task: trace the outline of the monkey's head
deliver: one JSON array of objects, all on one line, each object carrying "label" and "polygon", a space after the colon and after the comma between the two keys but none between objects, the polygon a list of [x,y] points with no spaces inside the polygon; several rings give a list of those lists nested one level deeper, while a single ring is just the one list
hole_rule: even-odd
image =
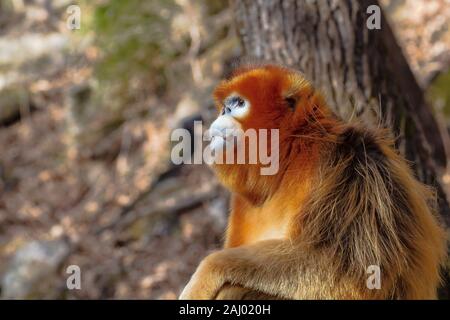
[{"label": "monkey's head", "polygon": [[[210,128],[211,141],[210,148],[222,156],[231,150],[226,146],[233,142],[234,163],[214,164],[214,168],[220,180],[233,191],[253,198],[268,195],[275,186],[282,171],[291,141],[311,123],[330,114],[322,98],[299,72],[283,67],[272,65],[248,66],[237,69],[230,78],[220,83],[214,91],[215,103],[220,115],[212,124]],[[277,147],[279,151],[279,164],[280,172],[267,175],[261,175],[261,169],[264,165],[261,160],[261,154],[260,147],[266,144],[268,157],[275,152],[272,137],[274,128],[278,130]],[[237,163],[238,147],[245,147],[245,163]],[[238,136],[242,137],[242,133],[251,133],[241,138],[243,144],[239,145],[233,132],[239,132]],[[252,151],[258,154],[257,161],[252,163],[250,155]],[[261,129],[266,129],[267,135],[260,135]],[[251,139],[256,131],[256,141]]]}]

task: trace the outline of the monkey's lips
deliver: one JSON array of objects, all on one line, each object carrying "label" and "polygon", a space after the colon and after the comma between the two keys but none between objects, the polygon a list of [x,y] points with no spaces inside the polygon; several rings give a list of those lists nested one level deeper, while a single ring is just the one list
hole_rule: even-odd
[{"label": "monkey's lips", "polygon": [[[222,130],[218,130],[210,133],[211,139],[211,141],[209,147],[216,152],[221,152],[226,151],[228,144],[228,146],[232,146],[236,144],[237,143],[231,144],[229,142],[236,141],[237,137],[237,136],[234,132],[227,130],[226,132]],[[234,151],[234,146],[233,149]]]}]

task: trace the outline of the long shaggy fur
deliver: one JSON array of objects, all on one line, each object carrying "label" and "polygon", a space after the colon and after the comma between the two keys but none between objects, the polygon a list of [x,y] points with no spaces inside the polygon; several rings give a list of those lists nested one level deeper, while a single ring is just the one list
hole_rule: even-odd
[{"label": "long shaggy fur", "polygon": [[[339,283],[353,282],[354,286],[351,295],[360,298],[418,299],[436,298],[436,289],[440,280],[439,269],[445,255],[445,234],[436,221],[435,198],[431,190],[417,181],[406,163],[392,148],[393,143],[383,131],[374,132],[354,126],[343,125],[339,134],[334,136],[336,140],[325,153],[317,175],[317,182],[299,217],[299,242],[304,244],[305,249],[322,253],[325,261],[321,261],[333,274],[335,287],[340,288]],[[367,276],[366,269],[370,264],[381,267],[382,285],[380,290],[367,290],[366,283]]]}]

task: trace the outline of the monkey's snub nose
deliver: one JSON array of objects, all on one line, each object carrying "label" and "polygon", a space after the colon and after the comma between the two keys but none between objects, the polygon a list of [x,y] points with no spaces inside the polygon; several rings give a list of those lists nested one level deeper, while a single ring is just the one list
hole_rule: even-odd
[{"label": "monkey's snub nose", "polygon": [[232,117],[225,115],[217,118],[211,125],[207,133],[208,137],[208,138],[212,139],[216,137],[222,137],[223,139],[227,139],[235,135],[237,131],[237,129],[240,129],[240,124],[235,121]]},{"label": "monkey's snub nose", "polygon": [[223,128],[224,129],[211,128],[207,131],[207,135],[209,139],[213,139],[219,137],[225,139],[227,139],[235,135],[235,129]]}]

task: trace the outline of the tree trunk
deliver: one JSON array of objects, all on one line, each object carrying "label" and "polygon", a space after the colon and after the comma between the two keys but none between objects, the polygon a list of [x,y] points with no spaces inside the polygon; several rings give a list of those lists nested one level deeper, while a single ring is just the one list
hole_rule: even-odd
[{"label": "tree trunk", "polygon": [[[278,62],[302,71],[309,80],[325,94],[330,105],[336,113],[347,120],[354,114],[369,124],[389,126],[397,138],[397,146],[407,159],[410,160],[419,179],[424,183],[434,186],[438,193],[440,213],[445,223],[450,227],[450,209],[446,194],[446,189],[441,179],[447,165],[447,158],[444,146],[444,137],[430,108],[426,105],[422,90],[417,83],[387,21],[381,14],[381,29],[369,30],[366,24],[368,17],[367,6],[379,4],[373,0],[245,0],[232,2],[234,9],[238,32],[241,38],[245,56],[249,58]],[[447,280],[447,285],[442,294],[448,297],[450,288]]]}]

